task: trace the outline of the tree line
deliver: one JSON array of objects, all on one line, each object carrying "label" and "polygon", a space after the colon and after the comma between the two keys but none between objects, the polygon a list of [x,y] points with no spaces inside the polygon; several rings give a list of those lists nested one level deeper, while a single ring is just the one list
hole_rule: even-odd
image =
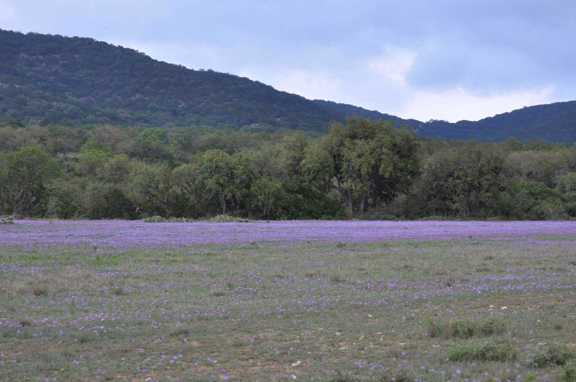
[{"label": "tree line", "polygon": [[319,219],[352,218],[390,219],[444,218],[563,219],[576,217],[576,146],[508,141],[501,143],[484,143],[422,140],[406,129],[396,128],[390,123],[351,118],[346,124],[334,124],[326,135],[313,136],[291,131],[277,132],[260,132],[220,129],[151,128],[38,126],[32,127],[8,126],[0,127],[0,214],[28,217],[87,218],[95,219],[116,218],[177,217],[195,219],[226,215],[258,219]]}]

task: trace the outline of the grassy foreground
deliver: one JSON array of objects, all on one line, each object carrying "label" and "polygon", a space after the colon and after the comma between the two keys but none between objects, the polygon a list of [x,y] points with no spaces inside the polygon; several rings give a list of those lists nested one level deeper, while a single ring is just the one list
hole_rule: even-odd
[{"label": "grassy foreground", "polygon": [[576,237],[544,237],[527,239],[483,241],[473,240],[371,244],[257,244],[226,246],[201,246],[172,250],[125,250],[90,247],[44,248],[0,248],[0,381],[225,381],[507,381],[576,381]]}]

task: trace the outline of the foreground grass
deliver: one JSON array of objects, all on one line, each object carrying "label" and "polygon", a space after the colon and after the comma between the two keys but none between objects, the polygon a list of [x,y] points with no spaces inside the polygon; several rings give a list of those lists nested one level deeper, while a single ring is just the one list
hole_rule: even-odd
[{"label": "foreground grass", "polygon": [[574,370],[576,335],[576,240],[546,238],[527,241],[469,241],[405,242],[381,244],[256,244],[236,246],[205,246],[176,250],[111,250],[103,248],[0,248],[0,380],[13,381],[39,380],[260,381],[412,381],[569,380]]}]

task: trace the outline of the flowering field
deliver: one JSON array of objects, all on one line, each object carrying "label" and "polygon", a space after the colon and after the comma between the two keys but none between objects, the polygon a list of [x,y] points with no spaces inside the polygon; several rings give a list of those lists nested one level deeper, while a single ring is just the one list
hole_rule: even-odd
[{"label": "flowering field", "polygon": [[15,225],[0,225],[0,381],[118,380],[123,381],[439,381],[567,381],[576,369],[576,222],[344,222],[150,223],[118,221],[87,222],[18,221]]},{"label": "flowering field", "polygon": [[576,221],[567,222],[559,221],[525,222],[474,222],[418,221],[397,222],[389,221],[290,221],[278,222],[218,223],[203,222],[187,223],[147,223],[140,221],[113,220],[109,221],[56,221],[32,220],[20,222],[16,225],[0,226],[0,246],[46,246],[91,245],[118,249],[127,248],[175,248],[201,244],[238,244],[272,242],[294,243],[310,241],[329,242],[364,243],[405,240],[437,240],[487,238],[515,238],[539,235],[576,235]]}]

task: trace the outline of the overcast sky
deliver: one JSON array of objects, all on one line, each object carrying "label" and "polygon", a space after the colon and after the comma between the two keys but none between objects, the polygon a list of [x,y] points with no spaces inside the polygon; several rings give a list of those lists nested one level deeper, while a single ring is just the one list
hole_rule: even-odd
[{"label": "overcast sky", "polygon": [[0,0],[0,27],[11,30],[91,37],[140,50],[159,60],[181,64],[194,69],[211,69],[245,76],[312,99],[325,99],[349,103],[405,117],[448,120],[477,119],[529,105],[576,99],[576,0],[161,0]]}]

